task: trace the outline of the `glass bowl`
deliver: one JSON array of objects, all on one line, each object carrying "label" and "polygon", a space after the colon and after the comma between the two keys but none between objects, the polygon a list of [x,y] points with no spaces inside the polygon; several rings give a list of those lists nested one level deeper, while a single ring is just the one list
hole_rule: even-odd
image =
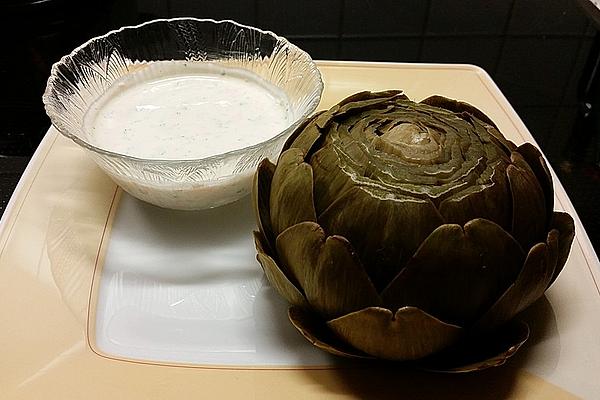
[{"label": "glass bowl", "polygon": [[[265,158],[275,159],[285,141],[297,126],[315,110],[320,100],[323,88],[320,72],[309,55],[285,39],[270,32],[228,21],[205,20],[190,18],[177,18],[151,21],[137,26],[125,27],[88,41],[63,58],[53,66],[43,98],[46,111],[55,127],[64,135],[86,150],[94,160],[116,183],[133,196],[161,207],[190,210],[214,207],[232,202],[249,193],[253,174],[258,163]],[[239,68],[250,71],[269,83],[282,90],[288,98],[293,120],[289,126],[266,141],[247,147],[204,158],[179,160],[139,158],[101,148],[92,143],[84,127],[84,117],[91,105],[119,79],[157,61],[173,61],[184,60],[191,63],[211,63],[219,66]]]}]

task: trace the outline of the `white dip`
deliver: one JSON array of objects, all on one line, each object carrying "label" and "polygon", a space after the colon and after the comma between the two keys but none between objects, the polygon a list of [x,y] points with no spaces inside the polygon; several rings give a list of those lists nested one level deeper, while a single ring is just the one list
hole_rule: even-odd
[{"label": "white dip", "polygon": [[198,159],[254,145],[275,136],[289,126],[293,119],[286,96],[282,91],[251,73],[238,69],[220,67],[213,64],[204,64],[167,61],[149,64],[137,72],[128,75],[118,81],[94,103],[84,118],[84,129],[91,143],[106,150],[141,158],[164,159]]},{"label": "white dip", "polygon": [[[195,160],[258,144],[285,131],[297,118],[284,92],[251,72],[211,63],[176,61],[160,61],[132,66],[140,68],[115,81],[100,98],[94,102],[84,117],[84,131],[90,144],[110,151],[135,157],[159,160]],[[136,197],[162,207],[181,209],[196,209],[219,206],[238,199],[250,191],[253,169],[240,169],[238,162],[245,160],[241,155],[212,163],[199,162],[165,163],[165,168],[156,168],[149,163],[148,169],[128,168],[115,168],[112,164],[105,169],[120,186]],[[102,157],[97,157],[102,166],[105,162]],[[153,173],[162,177],[157,180]]]}]

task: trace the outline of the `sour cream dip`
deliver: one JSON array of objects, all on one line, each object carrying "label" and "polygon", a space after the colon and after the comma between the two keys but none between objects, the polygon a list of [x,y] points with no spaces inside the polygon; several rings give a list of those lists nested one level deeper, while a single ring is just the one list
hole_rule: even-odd
[{"label": "sour cream dip", "polygon": [[127,75],[116,82],[91,106],[84,118],[84,130],[91,144],[113,152],[140,158],[171,160],[199,159],[247,147],[264,141],[285,130],[294,120],[286,95],[279,89],[248,71],[207,63],[196,63],[180,61],[160,61],[145,65],[138,71]]},{"label": "sour cream dip", "polygon": [[[111,165],[105,169],[114,181],[133,196],[163,207],[188,210],[215,207],[237,200],[250,192],[255,163],[259,162],[264,153],[242,150],[275,137],[281,138],[265,150],[270,157],[276,156],[277,148],[286,138],[280,135],[291,130],[299,117],[297,108],[289,100],[284,91],[251,71],[235,68],[223,63],[175,61],[157,61],[131,65],[128,73],[111,84],[100,97],[91,104],[84,116],[83,129],[86,142],[104,150],[145,160],[117,170]],[[104,158],[93,155],[101,166],[106,162]],[[220,154],[229,154],[222,158],[209,159]]]}]

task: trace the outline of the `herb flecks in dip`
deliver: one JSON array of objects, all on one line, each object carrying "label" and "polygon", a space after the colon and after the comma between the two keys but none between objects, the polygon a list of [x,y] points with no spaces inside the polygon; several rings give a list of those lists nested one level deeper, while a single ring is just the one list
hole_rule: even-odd
[{"label": "herb flecks in dip", "polygon": [[250,146],[265,141],[286,129],[295,117],[290,112],[287,98],[282,91],[248,71],[205,63],[192,63],[172,61],[162,61],[150,64],[118,81],[94,103],[85,116],[85,129],[91,143],[103,149],[140,158],[161,159],[198,159]]}]

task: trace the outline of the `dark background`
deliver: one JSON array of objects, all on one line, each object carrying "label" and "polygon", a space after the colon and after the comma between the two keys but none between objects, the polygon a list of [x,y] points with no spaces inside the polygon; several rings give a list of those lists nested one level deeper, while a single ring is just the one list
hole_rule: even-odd
[{"label": "dark background", "polygon": [[597,133],[600,119],[595,116],[598,89],[593,79],[598,53],[595,25],[578,3],[586,0],[306,0],[302,1],[280,0],[209,0],[152,0],[90,1],[44,0],[32,1],[2,0],[0,4],[0,26],[2,37],[0,55],[0,207],[2,211],[26,163],[49,126],[40,98],[52,63],[89,38],[119,27],[157,18],[184,16],[233,20],[271,30],[286,37],[318,59],[425,62],[471,63],[482,67],[491,75],[517,111],[549,159],[570,196],[596,249],[600,249],[600,212],[596,206],[600,196],[599,138]]}]

